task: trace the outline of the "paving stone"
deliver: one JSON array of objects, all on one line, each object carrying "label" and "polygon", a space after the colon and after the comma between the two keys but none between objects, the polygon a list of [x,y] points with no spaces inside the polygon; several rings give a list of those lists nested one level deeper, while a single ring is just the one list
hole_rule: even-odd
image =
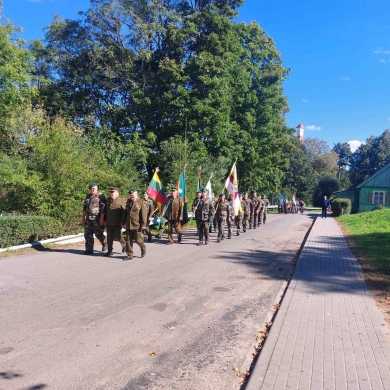
[{"label": "paving stone", "polygon": [[[245,390],[276,388],[301,389],[349,389],[390,389],[390,342],[386,337],[381,326],[383,320],[370,292],[366,288],[359,263],[350,251],[337,223],[333,218],[321,219],[317,217],[298,260],[293,278],[288,288],[268,338]],[[262,377],[266,378],[261,382]]]}]

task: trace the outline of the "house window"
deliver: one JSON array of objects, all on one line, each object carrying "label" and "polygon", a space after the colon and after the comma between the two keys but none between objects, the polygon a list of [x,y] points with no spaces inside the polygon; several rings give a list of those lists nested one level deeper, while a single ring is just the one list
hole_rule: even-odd
[{"label": "house window", "polygon": [[384,205],[385,203],[385,191],[374,191],[373,194],[373,204],[379,204]]}]

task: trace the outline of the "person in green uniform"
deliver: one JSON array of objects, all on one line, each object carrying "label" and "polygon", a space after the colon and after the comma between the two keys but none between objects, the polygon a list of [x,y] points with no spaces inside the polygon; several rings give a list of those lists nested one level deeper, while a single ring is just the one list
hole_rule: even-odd
[{"label": "person in green uniform", "polygon": [[107,250],[107,243],[104,234],[105,227],[101,223],[101,214],[103,213],[106,203],[106,197],[99,191],[96,183],[90,183],[89,188],[90,193],[86,197],[84,201],[81,223],[84,227],[85,248],[84,255],[88,255],[93,254],[94,242],[93,234],[97,237],[101,243],[103,252]]},{"label": "person in green uniform", "polygon": [[113,241],[119,241],[122,247],[122,253],[124,253],[126,248],[126,244],[124,239],[122,235],[122,228],[121,223],[126,204],[126,199],[119,195],[119,189],[116,187],[109,187],[109,196],[104,212],[101,216],[101,224],[106,226],[107,238],[108,251],[105,256],[113,256]]},{"label": "person in green uniform", "polygon": [[144,192],[143,197],[144,202],[147,209],[147,222],[146,227],[144,231],[148,238],[148,242],[151,242],[152,240],[152,235],[149,226],[150,221],[153,219],[153,216],[155,209],[153,202],[150,198],[149,200],[149,196],[147,192]]},{"label": "person in green uniform", "polygon": [[227,220],[231,217],[230,214],[230,210],[231,206],[227,200],[225,200],[225,194],[221,193],[215,209],[215,214],[214,214],[217,221],[218,229],[218,236],[217,241],[218,243],[225,239],[225,225],[227,224]]},{"label": "person in green uniform", "polygon": [[144,199],[139,198],[137,190],[134,188],[129,191],[129,198],[126,203],[125,209],[122,220],[122,226],[126,228],[126,251],[127,255],[122,260],[129,260],[133,259],[133,243],[134,241],[141,247],[141,257],[146,256],[146,247],[143,241],[143,231],[145,230],[147,221],[147,209],[143,200]]},{"label": "person in green uniform", "polygon": [[180,225],[182,218],[183,205],[181,197],[178,194],[177,188],[172,188],[171,193],[168,197],[167,201],[168,207],[166,212],[166,216],[168,221],[168,236],[169,240],[168,244],[174,244],[173,235],[173,231],[174,229],[178,236],[178,243],[180,243],[182,238],[181,230]]}]

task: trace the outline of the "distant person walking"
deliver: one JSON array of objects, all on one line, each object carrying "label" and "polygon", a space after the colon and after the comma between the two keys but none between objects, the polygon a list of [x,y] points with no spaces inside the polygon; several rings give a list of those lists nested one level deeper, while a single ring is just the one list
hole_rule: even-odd
[{"label": "distant person walking", "polygon": [[329,205],[330,207],[330,202],[327,198],[327,196],[324,196],[324,198],[322,202],[322,218],[327,218],[327,212]]}]

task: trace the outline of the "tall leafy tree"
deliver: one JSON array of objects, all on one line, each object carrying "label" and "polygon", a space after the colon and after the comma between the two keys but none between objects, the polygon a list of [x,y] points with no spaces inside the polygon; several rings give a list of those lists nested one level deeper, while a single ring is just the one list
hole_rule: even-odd
[{"label": "tall leafy tree", "polygon": [[[1,149],[3,153],[12,154],[17,152],[20,146],[20,133],[18,129],[12,126],[12,118],[14,118],[28,106],[34,91],[31,87],[31,79],[33,64],[32,57],[24,46],[25,42],[17,38],[16,35],[20,30],[7,20],[4,24],[0,18],[0,139]],[[0,14],[2,10],[2,2],[0,2]]]},{"label": "tall leafy tree", "polygon": [[148,149],[147,171],[150,177],[166,143],[171,137],[180,136],[191,142],[202,141],[210,157],[223,156],[231,160],[238,158],[243,187],[255,189],[261,186],[275,188],[280,184],[290,130],[286,127],[284,115],[289,108],[283,93],[282,84],[288,74],[272,39],[254,22],[248,25],[235,23],[236,8],[243,3],[239,0],[190,1],[182,0],[92,0],[91,7],[79,20],[62,20],[57,17],[47,30],[43,71],[51,73],[52,84],[41,88],[49,112],[55,115],[59,112],[65,113],[88,132],[89,127],[104,126],[122,138],[122,142],[132,142],[135,135],[145,141],[144,147]]},{"label": "tall leafy tree", "polygon": [[372,136],[366,140],[366,143],[361,145],[351,156],[350,165],[350,180],[353,185],[357,185],[373,174],[382,167],[390,162],[390,130],[385,130],[380,136],[376,137]]}]

